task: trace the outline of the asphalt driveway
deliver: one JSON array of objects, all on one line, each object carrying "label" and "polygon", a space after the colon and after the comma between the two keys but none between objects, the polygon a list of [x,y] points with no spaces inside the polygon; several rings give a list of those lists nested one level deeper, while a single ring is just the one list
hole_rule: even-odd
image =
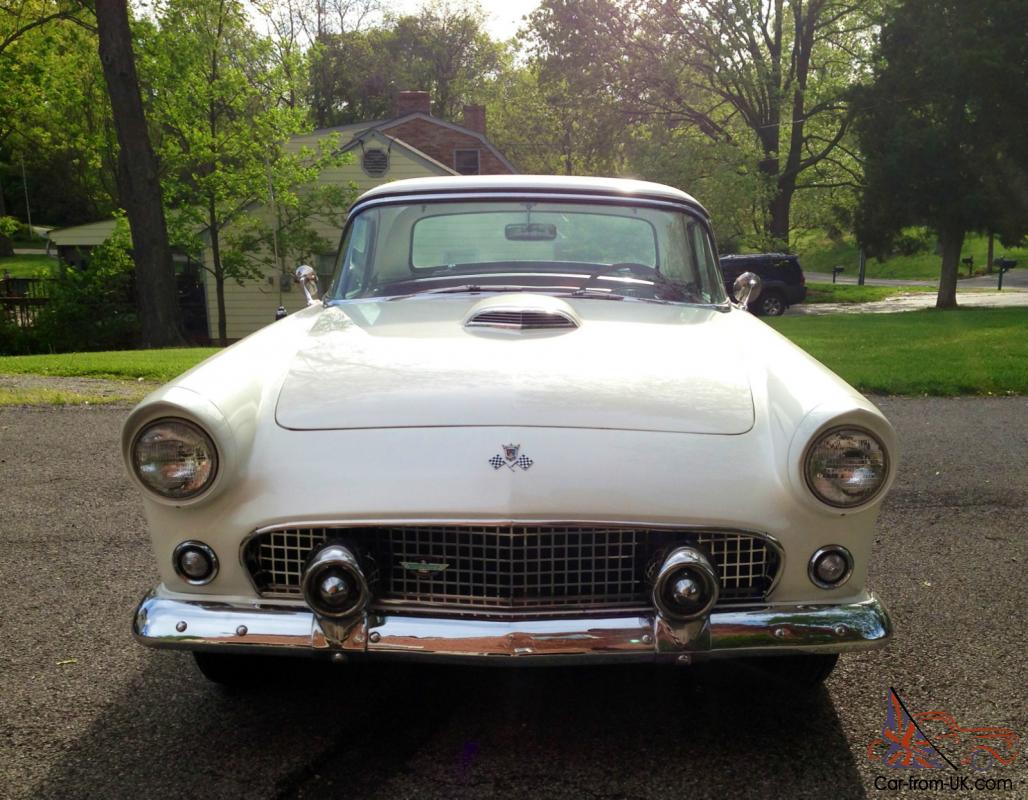
[{"label": "asphalt driveway", "polygon": [[288,669],[279,684],[255,693],[225,695],[204,682],[188,655],[144,650],[131,641],[128,624],[135,602],[156,579],[137,496],[123,475],[116,432],[124,408],[0,408],[0,798],[302,798],[748,798],[955,797],[962,792],[876,789],[875,778],[909,778],[868,759],[867,748],[883,728],[887,687],[896,687],[912,711],[946,710],[963,726],[1005,726],[1020,734],[1022,754],[1014,766],[985,773],[998,788],[968,792],[978,797],[1028,797],[1026,656],[1028,464],[1028,398],[999,399],[880,399],[879,404],[897,426],[903,447],[901,477],[880,519],[871,580],[892,611],[898,636],[885,651],[845,657],[823,691],[802,695],[746,666],[677,668],[491,669],[405,667]]}]

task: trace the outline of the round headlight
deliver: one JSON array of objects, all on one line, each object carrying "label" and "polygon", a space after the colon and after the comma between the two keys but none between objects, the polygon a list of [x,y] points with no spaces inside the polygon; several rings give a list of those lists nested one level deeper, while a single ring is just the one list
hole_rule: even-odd
[{"label": "round headlight", "polygon": [[161,496],[176,499],[184,499],[196,496],[205,490],[215,477],[217,466],[217,452],[210,437],[198,426],[185,420],[165,419],[150,424],[137,435],[133,447],[132,455],[135,472],[144,485]]},{"label": "round headlight", "polygon": [[869,432],[856,428],[838,428],[827,432],[814,441],[808,449],[805,462],[805,476],[808,487],[819,500],[831,506],[845,508],[859,506],[871,500],[884,485],[888,470],[887,454],[881,442]]}]

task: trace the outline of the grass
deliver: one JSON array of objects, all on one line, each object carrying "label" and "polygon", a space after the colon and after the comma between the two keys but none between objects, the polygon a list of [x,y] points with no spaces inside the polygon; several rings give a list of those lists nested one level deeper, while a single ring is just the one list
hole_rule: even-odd
[{"label": "grass", "polygon": [[33,254],[31,255],[19,255],[0,257],[0,277],[6,269],[14,277],[22,278],[39,277],[48,277],[53,275],[58,259],[41,254]]},{"label": "grass", "polygon": [[938,291],[933,287],[916,286],[912,287],[870,286],[808,282],[807,286],[808,292],[805,302],[814,304],[825,303],[855,304],[883,300],[890,297],[917,292],[932,293]]},{"label": "grass", "polygon": [[[844,276],[856,277],[859,270],[859,253],[854,241],[850,238],[836,244],[823,235],[811,234],[796,238],[794,245],[804,271],[830,273],[833,267],[839,265],[845,267]],[[866,262],[866,278],[913,279],[938,280],[941,268],[941,257],[931,251],[909,256],[893,256],[882,263],[871,257]],[[987,236],[970,234],[966,237],[962,251],[962,257],[973,256],[975,269],[983,273],[987,262]],[[1005,248],[996,239],[994,249],[994,258],[1005,257],[1020,261],[1018,269],[1028,265],[1028,248]],[[967,268],[961,265],[960,276],[967,277]]]},{"label": "grass", "polygon": [[175,377],[216,352],[218,348],[170,348],[157,350],[117,351],[0,357],[0,374],[29,374],[51,376],[104,378],[118,380],[144,380],[165,382]]},{"label": "grass", "polygon": [[894,314],[804,316],[769,319],[768,323],[863,392],[897,395],[931,395],[942,396],[973,395],[1028,394],[1028,336],[1028,307],[988,309],[926,310]]},{"label": "grass", "polygon": [[[800,316],[767,319],[767,323],[799,345],[861,391],[895,395],[1028,395],[1028,335],[1028,307],[988,309],[928,310],[891,314]],[[169,380],[218,350],[210,347],[177,349],[0,357],[0,373],[158,381]],[[0,404],[19,403],[51,403],[116,402],[113,398],[97,398],[65,391],[33,388],[10,390],[0,398]],[[134,386],[125,386],[130,398]]]},{"label": "grass", "polygon": [[126,383],[126,390],[116,395],[105,395],[46,388],[14,388],[0,387],[0,406],[49,405],[59,406],[70,405],[97,405],[139,402],[153,387],[149,385],[138,389],[136,384]]}]

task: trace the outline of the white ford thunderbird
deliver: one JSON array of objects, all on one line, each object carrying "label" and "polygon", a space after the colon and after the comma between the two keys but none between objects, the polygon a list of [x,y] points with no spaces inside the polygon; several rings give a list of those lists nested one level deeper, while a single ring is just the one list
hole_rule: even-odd
[{"label": "white ford thunderbird", "polygon": [[[296,270],[310,305],[240,342],[153,393],[132,411],[123,429],[123,457],[142,494],[161,579],[135,612],[134,633],[144,645],[192,650],[204,674],[219,682],[243,680],[264,655],[298,654],[341,662],[384,657],[491,661],[515,664],[651,661],[685,664],[715,657],[780,656],[762,661],[810,684],[825,678],[841,652],[882,646],[891,634],[887,612],[865,585],[875,521],[896,469],[895,435],[883,414],[851,387],[725,296],[707,213],[695,199],[670,187],[634,181],[524,176],[422,179],[392,183],[364,193],[348,214],[334,278],[321,297],[309,266]],[[747,273],[735,285],[739,303],[759,292],[759,279]]]}]

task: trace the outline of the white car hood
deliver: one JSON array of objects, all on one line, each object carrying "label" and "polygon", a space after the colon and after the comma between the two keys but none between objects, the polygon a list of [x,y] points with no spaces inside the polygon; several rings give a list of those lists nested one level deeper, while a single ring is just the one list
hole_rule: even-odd
[{"label": "white car hood", "polygon": [[[507,295],[482,298],[462,296],[419,296],[396,300],[350,302],[323,309],[301,343],[289,366],[276,406],[276,420],[281,427],[297,430],[462,426],[516,426],[613,429],[735,435],[748,431],[754,424],[753,400],[729,314],[700,307],[591,299],[560,300],[531,295]],[[510,331],[463,327],[464,320],[480,307],[510,305],[554,307],[554,303],[580,323],[579,328],[556,331]]]}]

